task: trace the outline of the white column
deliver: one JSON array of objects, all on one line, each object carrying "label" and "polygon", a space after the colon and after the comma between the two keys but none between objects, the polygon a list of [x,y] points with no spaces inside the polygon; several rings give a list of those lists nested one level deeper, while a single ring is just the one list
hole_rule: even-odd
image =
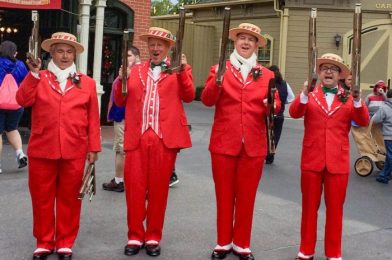
[{"label": "white column", "polygon": [[106,0],[96,0],[96,15],[95,38],[94,40],[95,44],[94,52],[93,71],[93,77],[96,82],[97,91],[98,95],[99,109],[101,108],[101,97],[104,92],[103,87],[100,83],[101,79],[102,53],[103,31],[104,23],[104,12],[106,5]]},{"label": "white column", "polygon": [[79,36],[80,42],[84,47],[84,52],[79,55],[78,65],[79,71],[85,74],[87,74],[88,55],[89,39],[89,28],[90,12],[91,0],[80,0],[80,34]]}]

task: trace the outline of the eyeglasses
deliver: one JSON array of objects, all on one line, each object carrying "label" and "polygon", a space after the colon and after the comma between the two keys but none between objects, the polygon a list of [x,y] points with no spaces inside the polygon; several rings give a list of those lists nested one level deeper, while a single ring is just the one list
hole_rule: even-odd
[{"label": "eyeglasses", "polygon": [[329,71],[328,70],[333,73],[338,73],[340,72],[340,68],[336,66],[330,66],[332,67],[325,66],[321,66],[320,69],[320,71],[325,72]]}]

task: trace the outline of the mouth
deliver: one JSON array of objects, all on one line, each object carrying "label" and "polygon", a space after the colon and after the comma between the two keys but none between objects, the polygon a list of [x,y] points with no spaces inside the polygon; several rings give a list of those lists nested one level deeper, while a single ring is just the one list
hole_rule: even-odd
[{"label": "mouth", "polygon": [[325,76],[325,79],[328,80],[332,80],[334,78],[331,76]]}]

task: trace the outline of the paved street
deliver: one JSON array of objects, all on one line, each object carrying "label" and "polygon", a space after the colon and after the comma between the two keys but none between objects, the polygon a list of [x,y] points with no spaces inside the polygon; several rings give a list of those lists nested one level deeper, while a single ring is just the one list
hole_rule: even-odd
[{"label": "paved street", "polygon": [[[186,106],[189,122],[192,126],[193,148],[182,151],[179,155],[176,166],[180,181],[170,192],[162,244],[162,255],[156,259],[167,260],[210,259],[210,253],[215,244],[215,199],[208,148],[213,109],[206,108],[198,101]],[[255,258],[259,260],[293,260],[298,250],[300,222],[300,216],[299,163],[303,130],[303,120],[286,119],[284,128],[274,165],[265,165],[256,203],[254,217],[252,239],[252,248]],[[343,259],[348,260],[381,260],[392,259],[392,184],[383,185],[375,181],[376,173],[364,178],[358,177],[352,169],[346,202],[343,241]],[[123,249],[126,243],[126,215],[124,193],[114,193],[101,190],[101,185],[114,176],[114,154],[111,149],[111,127],[103,127],[103,151],[97,164],[98,193],[91,203],[84,201],[79,235],[75,244],[73,260],[138,259],[150,259],[143,250],[137,256],[127,257],[123,255]],[[32,214],[30,197],[27,184],[27,169],[17,170],[12,147],[5,145],[3,153],[2,166],[3,172],[0,177],[0,260],[30,259],[35,246],[35,241],[32,235]],[[324,260],[324,206],[321,206],[317,250],[315,260]],[[358,157],[355,145],[352,141],[351,148],[352,165]],[[56,254],[47,259],[53,260],[57,258]],[[231,255],[225,259],[239,259]]]}]

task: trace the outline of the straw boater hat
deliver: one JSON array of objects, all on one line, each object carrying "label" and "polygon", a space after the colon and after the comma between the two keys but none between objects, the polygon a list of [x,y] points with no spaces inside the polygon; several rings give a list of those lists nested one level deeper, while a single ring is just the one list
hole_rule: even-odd
[{"label": "straw boater hat", "polygon": [[317,59],[317,71],[319,74],[320,70],[320,66],[325,63],[332,64],[340,68],[341,71],[339,75],[340,77],[340,79],[345,79],[351,73],[349,69],[343,62],[342,58],[338,55],[331,53],[325,53],[327,54],[323,54],[320,58]]},{"label": "straw boater hat", "polygon": [[76,37],[72,34],[64,32],[55,32],[57,33],[53,33],[50,39],[47,39],[42,42],[41,46],[45,51],[50,52],[50,48],[53,44],[57,44],[61,43],[70,45],[74,47],[76,51],[76,54],[81,54],[84,50],[84,46],[77,42],[77,41]]},{"label": "straw boater hat", "polygon": [[175,45],[175,36],[168,30],[158,27],[150,27],[147,33],[140,35],[139,38],[143,41],[148,42],[148,39],[151,38],[155,38],[163,40],[168,42],[170,45],[171,46]]},{"label": "straw boater hat", "polygon": [[237,37],[238,34],[242,33],[249,34],[253,36],[258,40],[258,44],[261,46],[265,46],[267,42],[267,40],[261,35],[261,31],[260,27],[250,23],[241,23],[238,27],[230,29],[229,33],[229,37],[231,40],[236,41]]}]

